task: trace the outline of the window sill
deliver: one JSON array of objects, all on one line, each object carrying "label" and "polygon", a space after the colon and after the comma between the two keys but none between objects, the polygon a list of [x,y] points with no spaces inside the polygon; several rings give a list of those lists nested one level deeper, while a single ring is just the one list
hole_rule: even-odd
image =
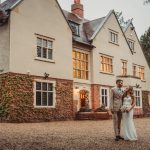
[{"label": "window sill", "polygon": [[101,71],[99,73],[110,75],[114,75],[113,76],[115,75],[113,73],[109,73]]},{"label": "window sill", "polygon": [[135,106],[134,108],[138,109],[142,109],[142,106]]},{"label": "window sill", "polygon": [[91,84],[90,80],[89,80],[84,79],[86,80],[82,79],[73,78],[74,82],[79,83]]},{"label": "window sill", "polygon": [[117,46],[119,46],[119,44],[117,43],[115,43],[111,41],[108,42]]},{"label": "window sill", "polygon": [[44,108],[48,109],[55,108],[55,106],[34,106],[34,108],[40,109],[44,109]]},{"label": "window sill", "polygon": [[44,58],[36,57],[35,60],[46,62],[52,63],[56,63],[55,62],[54,60]]}]

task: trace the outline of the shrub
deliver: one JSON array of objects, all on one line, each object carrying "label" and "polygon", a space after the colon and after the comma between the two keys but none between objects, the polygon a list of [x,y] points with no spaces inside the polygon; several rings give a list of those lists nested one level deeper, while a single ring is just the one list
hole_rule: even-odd
[{"label": "shrub", "polygon": [[81,107],[79,111],[80,112],[91,112],[93,110],[88,108],[82,107]]},{"label": "shrub", "polygon": [[105,105],[100,105],[102,106],[98,108],[94,111],[97,112],[107,112],[109,110],[107,110]]}]

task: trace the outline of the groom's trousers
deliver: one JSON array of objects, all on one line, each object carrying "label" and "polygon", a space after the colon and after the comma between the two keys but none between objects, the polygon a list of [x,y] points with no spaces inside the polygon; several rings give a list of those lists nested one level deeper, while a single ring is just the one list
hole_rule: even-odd
[{"label": "groom's trousers", "polygon": [[113,122],[114,128],[115,136],[119,136],[120,134],[121,125],[122,113],[121,111],[116,111],[118,112],[114,112],[112,115]]}]

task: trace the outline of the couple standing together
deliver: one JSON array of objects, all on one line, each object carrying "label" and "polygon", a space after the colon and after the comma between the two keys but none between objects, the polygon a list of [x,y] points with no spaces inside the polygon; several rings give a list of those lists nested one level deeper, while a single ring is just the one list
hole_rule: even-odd
[{"label": "couple standing together", "polygon": [[[125,92],[122,88],[123,84],[123,81],[119,79],[120,80],[116,80],[116,87],[111,89],[110,107],[110,109],[112,113],[113,122],[114,126],[115,137],[115,141],[124,140],[135,141],[137,140],[137,136],[136,131],[133,120],[133,109],[136,103],[135,98],[133,94],[133,89],[132,87],[126,88]],[[122,119],[123,123],[122,122],[123,128],[123,137],[120,136],[121,123],[121,119]]]}]

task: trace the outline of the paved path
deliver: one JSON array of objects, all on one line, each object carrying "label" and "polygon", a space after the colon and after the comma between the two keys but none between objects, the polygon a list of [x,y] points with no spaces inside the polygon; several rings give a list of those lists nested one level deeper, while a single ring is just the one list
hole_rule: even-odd
[{"label": "paved path", "polygon": [[58,122],[36,123],[16,124],[0,123],[0,150],[150,150],[150,118],[139,118],[134,120],[138,135],[139,139],[137,142],[122,141],[116,142],[114,140],[112,126],[112,120],[86,121],[62,121]]}]

